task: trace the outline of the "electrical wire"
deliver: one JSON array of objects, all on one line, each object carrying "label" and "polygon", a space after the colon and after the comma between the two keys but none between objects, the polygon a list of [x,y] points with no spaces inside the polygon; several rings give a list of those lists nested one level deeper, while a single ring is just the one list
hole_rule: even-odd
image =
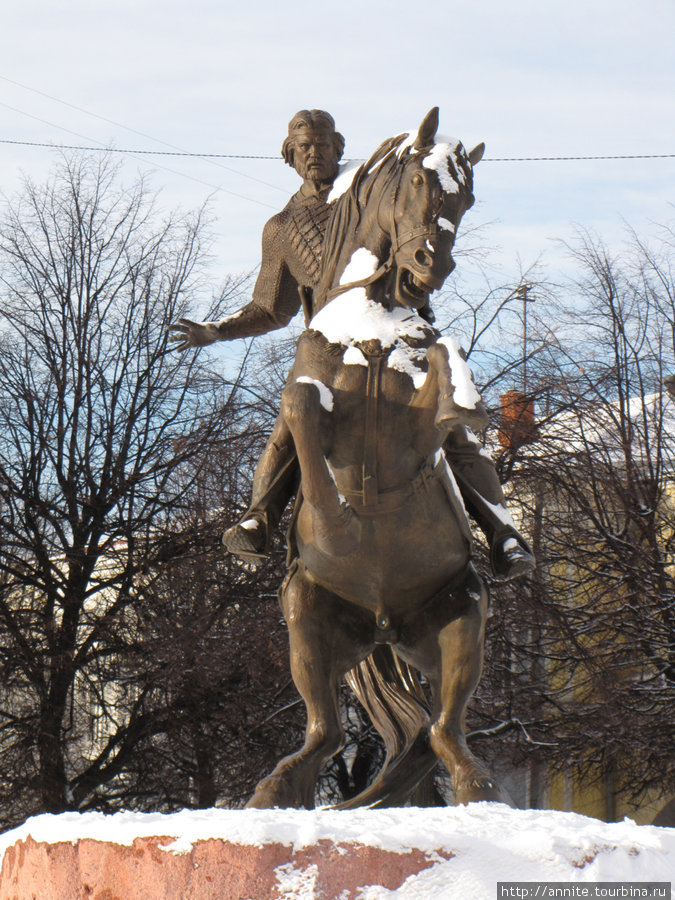
[{"label": "electrical wire", "polygon": [[[21,83],[0,74],[1,80],[79,112],[158,143],[170,148],[175,152],[164,154],[178,156],[199,156],[211,160],[213,165],[252,181],[285,193],[285,189],[245,173],[224,165],[215,161],[218,158],[245,158],[245,157],[214,154],[191,154],[185,151],[181,147],[96,113],[45,92]],[[153,151],[122,151],[147,155]],[[63,148],[67,149],[78,149],[76,148]],[[94,148],[82,148],[86,149],[96,149]]]},{"label": "electrical wire", "polygon": [[[216,162],[217,159],[280,160],[280,156],[268,156],[253,154],[212,153],[186,151],[173,144],[74,104],[0,74],[1,80],[62,105],[171,148],[163,151],[155,150],[129,149],[110,147],[104,148],[109,152],[141,156],[161,156],[205,159],[226,170],[280,191],[284,189]],[[546,156],[518,157],[484,157],[483,162],[577,161],[644,159],[656,159],[675,158],[674,154],[621,154]],[[71,150],[100,152],[102,147],[80,146],[4,139],[0,139],[0,143],[16,145]],[[4,103],[0,103],[7,108],[80,137],[84,136],[48,122]],[[345,158],[345,162],[355,162],[361,160]]]},{"label": "electrical wire", "polygon": [[[221,192],[272,209],[277,210],[274,206],[244,194],[238,193],[183,172],[170,168],[157,162],[156,167],[210,188],[215,192]],[[145,155],[145,150],[139,154],[134,150],[125,150],[119,151],[114,148],[108,147],[97,141],[98,146],[87,146],[65,145],[50,143],[39,144],[35,142],[37,146],[46,147],[53,149],[69,149],[100,152],[121,152],[138,159],[140,155]],[[2,102],[0,105],[13,111],[52,127],[86,140],[92,140],[72,130],[48,121]],[[30,142],[11,141],[0,138],[1,143],[12,143],[22,145],[30,145]],[[161,152],[166,154],[166,150]]]},{"label": "electrical wire", "polygon": [[[250,153],[216,153],[192,152],[119,122],[22,83],[4,75],[0,75],[1,80],[96,119],[171,148],[170,150],[144,150],[105,146],[97,140],[98,147],[70,144],[60,144],[35,141],[23,141],[0,137],[1,144],[28,147],[41,147],[56,150],[74,150],[88,152],[122,153],[131,156],[159,156],[194,159],[203,159],[227,171],[276,190],[285,191],[279,186],[223,165],[216,161],[222,159],[241,159],[280,160],[279,156],[266,156]],[[631,159],[675,159],[675,153],[625,153],[613,154],[572,156],[512,156],[484,157],[483,162],[559,162]],[[201,180],[158,164],[164,170],[234,196],[265,206],[269,205],[253,198]],[[0,102],[6,108],[60,130],[87,140],[84,135],[40,118],[8,104]],[[358,162],[359,160],[345,158],[345,162]]]},{"label": "electrical wire", "polygon": [[[65,149],[83,151],[102,151],[125,154],[213,159],[218,158],[256,160],[272,160],[281,161],[281,156],[268,156],[252,154],[237,154],[177,151],[166,151],[94,146],[72,145],[4,139],[0,139],[0,143],[5,144],[37,147],[53,149]],[[586,155],[514,157],[484,157],[482,162],[509,162],[554,161],[616,160],[643,159],[660,159],[675,158],[675,153],[668,154],[628,154]],[[344,162],[359,162],[360,158],[345,158]],[[41,119],[37,119],[55,127],[60,127]],[[260,183],[273,187],[277,187],[261,180]],[[238,174],[243,174],[233,170],[229,170]],[[8,106],[1,102],[0,105]]]},{"label": "electrical wire", "polygon": [[[224,154],[178,151],[143,150],[107,147],[106,151],[117,153],[127,153],[139,155],[152,155],[176,157],[205,158],[215,158],[252,159],[281,161],[281,156],[271,156],[236,154]],[[0,143],[56,149],[65,149],[83,151],[101,151],[103,147],[97,147],[36,142],[5,139],[0,139]],[[266,182],[259,182],[263,184],[269,184]],[[229,170],[234,172],[237,170]]]},{"label": "electrical wire", "polygon": [[537,161],[562,161],[607,160],[646,159],[654,159],[675,158],[675,153],[669,154],[627,154],[605,155],[558,156],[524,157],[512,157],[496,158],[484,157],[482,162],[514,162]]}]

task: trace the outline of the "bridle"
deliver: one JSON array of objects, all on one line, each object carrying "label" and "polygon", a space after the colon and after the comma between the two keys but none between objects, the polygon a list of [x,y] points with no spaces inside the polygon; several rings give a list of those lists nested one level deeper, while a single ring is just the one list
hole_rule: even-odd
[{"label": "bridle", "polygon": [[[393,269],[396,256],[400,249],[408,243],[418,238],[435,238],[439,233],[440,229],[436,221],[431,225],[425,224],[411,228],[402,234],[399,233],[396,215],[402,181],[410,158],[398,166],[398,172],[394,182],[393,193],[389,200],[389,193],[384,191],[378,202],[376,221],[383,232],[390,237],[390,251],[385,261],[370,275],[366,278],[344,284],[339,284],[328,291],[326,297],[326,303],[344,293],[355,288],[365,287],[374,283]],[[389,229],[388,233],[380,224],[381,220],[381,206],[386,197],[388,199],[389,211],[388,209]]]}]

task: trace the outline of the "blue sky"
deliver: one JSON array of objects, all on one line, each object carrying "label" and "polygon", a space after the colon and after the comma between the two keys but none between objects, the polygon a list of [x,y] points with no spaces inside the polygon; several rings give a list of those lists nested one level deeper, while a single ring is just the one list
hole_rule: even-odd
[{"label": "blue sky", "polygon": [[[620,247],[624,220],[642,232],[672,217],[675,159],[589,162],[490,163],[489,157],[675,153],[675,3],[671,0],[537,0],[408,3],[344,0],[338,6],[266,0],[251,2],[117,0],[113,3],[5,0],[0,38],[0,138],[7,140],[99,145],[154,150],[171,146],[197,152],[248,154],[277,157],[289,118],[300,107],[328,108],[347,140],[346,157],[366,157],[383,138],[416,125],[431,105],[441,106],[441,132],[459,137],[470,147],[484,139],[487,153],[476,174],[477,203],[465,221],[466,227],[488,222],[481,239],[490,247],[491,277],[507,281],[539,256],[552,278],[564,263],[558,239],[569,239],[576,224],[596,231],[613,247]],[[230,273],[250,270],[258,263],[261,227],[297,186],[297,177],[280,159],[203,161],[124,156],[124,175],[148,170],[166,208],[196,208],[210,195],[215,239],[212,272],[214,284]],[[21,172],[40,180],[56,157],[52,150],[0,143],[3,191],[13,193]]]}]

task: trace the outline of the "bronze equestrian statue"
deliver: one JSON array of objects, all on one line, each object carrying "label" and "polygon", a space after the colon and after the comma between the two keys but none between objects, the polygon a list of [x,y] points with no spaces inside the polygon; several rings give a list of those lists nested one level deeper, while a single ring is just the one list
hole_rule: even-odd
[{"label": "bronze equestrian statue", "polygon": [[[301,485],[290,534],[294,558],[279,595],[289,632],[292,676],[308,710],[304,747],[284,760],[258,786],[248,806],[314,806],[315,783],[322,766],[343,744],[337,689],[346,676],[385,741],[387,757],[383,771],[364,792],[342,807],[402,804],[416,785],[440,758],[452,776],[456,802],[505,799],[485,768],[468,750],[464,729],[465,709],[481,674],[487,593],[471,562],[472,540],[462,496],[467,497],[467,485],[448,464],[443,448],[473,443],[470,429],[484,427],[488,419],[459,347],[452,338],[442,338],[429,322],[429,295],[440,287],[455,265],[451,253],[460,219],[473,203],[473,168],[483,156],[483,144],[468,153],[458,141],[436,139],[438,109],[433,109],[416,132],[388,139],[355,173],[347,189],[329,206],[318,276],[304,295],[310,323],[298,342],[296,358],[283,392],[278,432],[288,434],[300,465]],[[516,545],[515,567],[531,568],[531,555],[505,515],[496,513],[500,524],[491,526],[502,545],[501,565]],[[201,325],[182,319],[175,328],[181,349],[203,342],[204,331],[228,330],[228,321]],[[429,703],[416,673],[425,674],[432,695]],[[468,495],[474,510],[479,490],[469,484]]]},{"label": "bronze equestrian statue", "polygon": [[[345,143],[330,114],[320,110],[300,110],[291,120],[282,148],[283,159],[297,171],[304,183],[281,212],[270,219],[263,230],[261,266],[250,304],[219,322],[198,323],[184,318],[172,327],[171,339],[178,350],[208,345],[216,341],[255,336],[287,325],[303,306],[306,325],[315,311],[313,293],[319,277],[324,233],[332,209],[327,200],[337,174]],[[494,465],[468,428],[459,424],[447,435],[444,451],[459,486],[466,508],[485,533],[490,544],[493,570],[498,575],[509,579],[529,572],[535,564],[527,544],[511,519]],[[297,485],[297,461],[292,437],[282,417],[278,419],[255,471],[251,505],[240,521],[226,532],[222,539],[227,549],[248,559],[266,555],[270,537]],[[431,324],[435,320],[427,298],[417,312]]]}]

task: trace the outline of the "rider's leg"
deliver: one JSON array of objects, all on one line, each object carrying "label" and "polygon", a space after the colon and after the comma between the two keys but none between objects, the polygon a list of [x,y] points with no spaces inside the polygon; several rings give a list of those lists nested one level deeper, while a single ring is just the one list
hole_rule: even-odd
[{"label": "rider's leg", "polygon": [[427,350],[429,373],[425,386],[418,394],[418,403],[437,403],[435,423],[447,436],[444,443],[445,453],[459,486],[467,508],[484,532],[490,544],[492,566],[496,574],[506,577],[516,577],[534,569],[534,559],[527,543],[518,532],[509,512],[493,462],[473,434],[471,428],[483,429],[488,421],[485,409],[473,384],[471,373],[464,359],[463,351],[454,341],[441,339]]},{"label": "rider's leg", "polygon": [[279,415],[256,468],[253,481],[251,505],[239,521],[223,534],[223,543],[230,552],[246,557],[263,557],[267,551],[271,532],[277,527],[284,509],[297,487],[298,477],[297,459],[292,436],[283,418]]},{"label": "rider's leg", "polygon": [[428,676],[432,689],[434,707],[430,735],[432,748],[451,774],[456,803],[463,803],[479,800],[505,801],[505,797],[492,779],[486,767],[471,753],[466,742],[465,725],[466,708],[479,680],[482,668],[484,633],[487,610],[487,589],[471,566],[462,585],[440,594],[424,615],[402,631],[400,647],[395,648],[403,658],[420,669]]},{"label": "rider's leg", "polygon": [[533,569],[535,564],[529,545],[519,532],[508,510],[505,499],[493,461],[474,434],[467,427],[459,426],[451,430],[444,444],[444,451],[460,488],[467,509],[483,531],[490,545],[492,566],[495,574],[509,578],[525,574]]},{"label": "rider's leg", "polygon": [[344,674],[368,655],[374,647],[372,614],[346,603],[308,579],[301,563],[295,563],[282,589],[281,603],[289,631],[291,670],[295,684],[305,703],[307,714],[307,721],[304,745],[299,751],[281,760],[272,773],[260,782],[247,806],[260,808],[281,807],[313,807],[315,783],[323,764],[341,748],[344,735],[339,713],[338,689]]}]

